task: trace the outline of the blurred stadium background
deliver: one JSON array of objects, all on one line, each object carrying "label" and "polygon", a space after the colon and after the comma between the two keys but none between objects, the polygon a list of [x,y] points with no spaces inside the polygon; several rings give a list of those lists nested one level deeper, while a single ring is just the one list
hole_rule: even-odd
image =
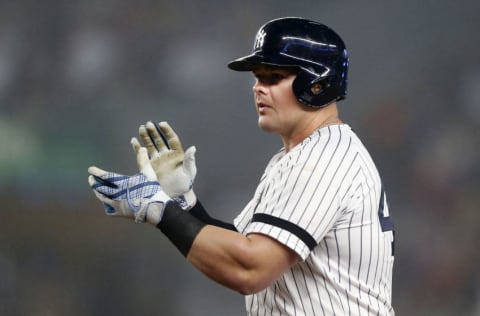
[{"label": "blurred stadium background", "polygon": [[479,234],[480,78],[480,1],[447,1],[349,2],[268,0],[264,1],[176,0],[113,1],[0,0],[0,291],[0,315],[245,315],[242,296],[219,286],[196,272],[156,229],[106,217],[87,185],[87,167],[93,165],[127,174],[136,173],[135,160],[128,141],[146,120],[169,120],[181,137],[185,146],[196,145],[198,170],[195,190],[213,215],[230,221],[250,197],[270,156],[281,146],[278,138],[258,130],[251,94],[252,76],[228,71],[226,62],[249,52],[257,28],[266,21],[281,16],[301,16],[321,21],[337,30],[345,40],[350,53],[349,96],[340,106],[343,118],[358,132],[372,153],[385,182],[397,231],[393,302],[398,315],[480,315]]}]

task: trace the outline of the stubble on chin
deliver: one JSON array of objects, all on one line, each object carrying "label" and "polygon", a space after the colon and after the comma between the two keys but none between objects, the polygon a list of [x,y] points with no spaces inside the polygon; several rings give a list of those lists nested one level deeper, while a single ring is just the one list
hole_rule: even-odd
[{"label": "stubble on chin", "polygon": [[275,133],[275,128],[269,124],[268,123],[265,119],[262,119],[262,117],[259,117],[258,122],[258,127],[265,132],[271,133]]}]

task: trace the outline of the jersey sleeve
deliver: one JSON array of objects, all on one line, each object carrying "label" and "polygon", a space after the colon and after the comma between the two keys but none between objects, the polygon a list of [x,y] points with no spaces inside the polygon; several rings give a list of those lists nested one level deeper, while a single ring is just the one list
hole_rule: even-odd
[{"label": "jersey sleeve", "polygon": [[344,193],[345,187],[348,162],[345,158],[346,154],[346,149],[339,139],[329,139],[323,140],[319,139],[309,147],[290,155],[280,162],[271,171],[265,181],[264,189],[254,210],[251,222],[246,228],[245,233],[260,233],[270,236],[293,250],[305,259],[313,249],[333,226],[340,213],[341,204],[341,197]]}]

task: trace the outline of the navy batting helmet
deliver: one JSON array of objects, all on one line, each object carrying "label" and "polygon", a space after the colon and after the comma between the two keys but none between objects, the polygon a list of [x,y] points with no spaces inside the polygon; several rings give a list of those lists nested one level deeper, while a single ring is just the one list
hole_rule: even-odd
[{"label": "navy batting helmet", "polygon": [[272,20],[266,23],[257,32],[254,43],[252,54],[232,61],[227,65],[230,69],[238,71],[251,71],[254,67],[262,64],[266,65],[284,67],[297,67],[299,70],[292,86],[295,95],[299,101],[311,107],[318,108],[326,105],[332,102],[341,100],[346,97],[347,84],[348,56],[345,44],[338,34],[328,27],[317,22],[301,18],[289,17]]}]

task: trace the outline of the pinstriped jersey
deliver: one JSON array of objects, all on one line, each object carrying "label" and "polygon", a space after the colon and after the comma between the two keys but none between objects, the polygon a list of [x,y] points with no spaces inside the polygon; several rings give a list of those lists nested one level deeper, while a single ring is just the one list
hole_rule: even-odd
[{"label": "pinstriped jersey", "polygon": [[267,235],[295,251],[302,259],[266,289],[246,297],[247,315],[395,315],[391,303],[393,256],[393,226],[390,220],[388,206],[377,169],[367,150],[348,125],[342,124],[320,128],[287,153],[282,149],[269,162],[252,199],[234,221],[238,230],[244,234],[259,233]]}]

